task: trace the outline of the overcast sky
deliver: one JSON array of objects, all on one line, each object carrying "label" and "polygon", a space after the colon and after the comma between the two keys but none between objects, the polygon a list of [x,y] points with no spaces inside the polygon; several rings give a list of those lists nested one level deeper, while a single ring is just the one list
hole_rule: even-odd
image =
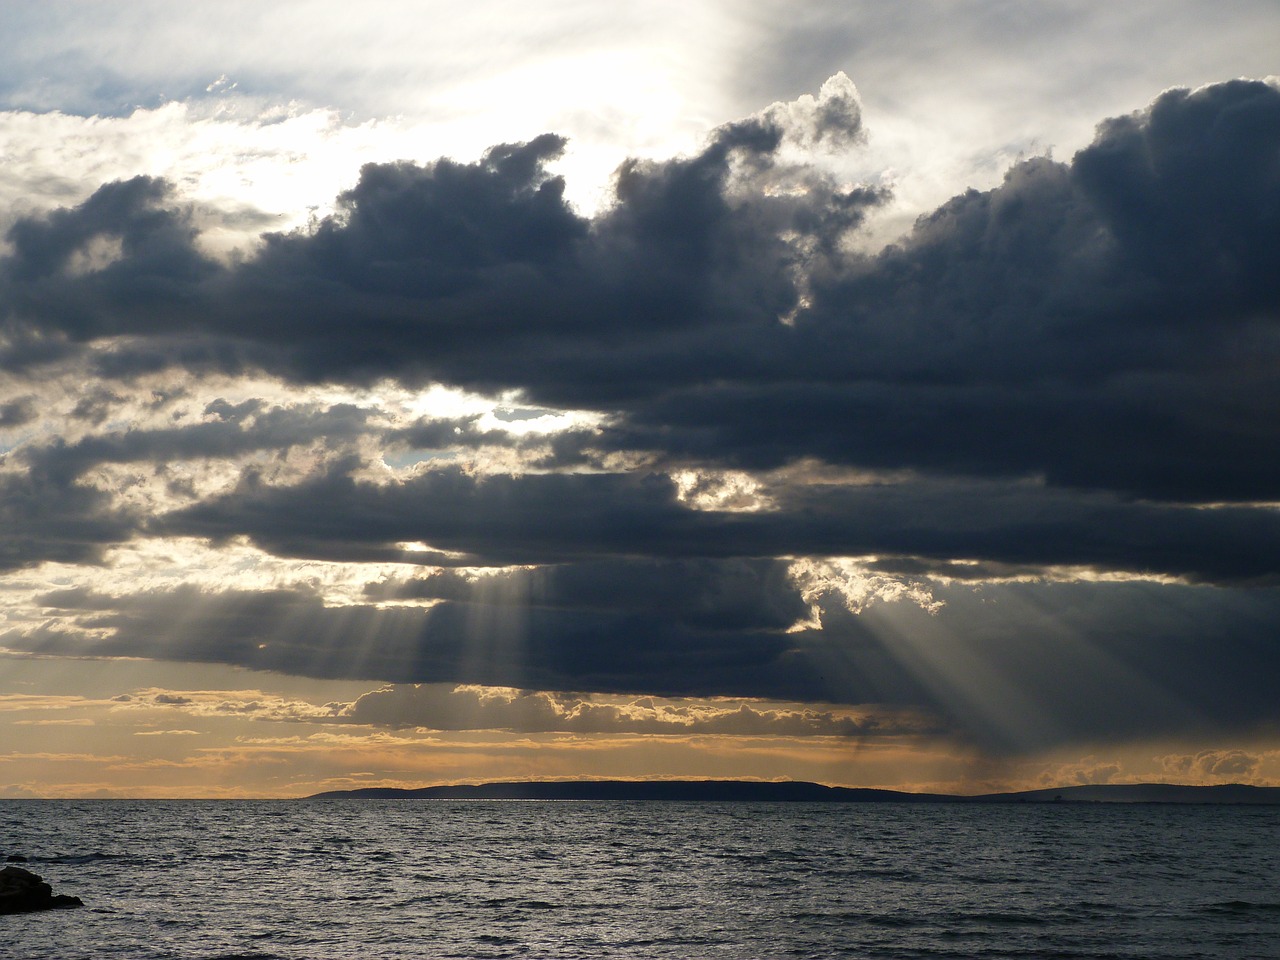
[{"label": "overcast sky", "polygon": [[1102,781],[1280,782],[1280,90],[1275,3],[754,2],[471,4],[312,1],[271,4],[6,4],[0,17],[0,795],[289,796],[353,786],[564,777],[755,777],[964,792]]}]

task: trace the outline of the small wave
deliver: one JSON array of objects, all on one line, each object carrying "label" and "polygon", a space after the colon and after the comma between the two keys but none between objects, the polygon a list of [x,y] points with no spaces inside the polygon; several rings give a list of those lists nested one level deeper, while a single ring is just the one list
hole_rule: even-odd
[{"label": "small wave", "polygon": [[959,873],[956,878],[966,884],[981,885],[1005,885],[1019,882],[1022,878],[1015,875],[971,873]]},{"label": "small wave", "polygon": [[481,934],[475,938],[479,942],[496,945],[508,945],[517,944],[521,942],[518,938],[489,934]]},{"label": "small wave", "polygon": [[963,918],[965,922],[1001,925],[1015,925],[1038,926],[1044,925],[1048,922],[1043,916],[1018,912],[998,911],[971,914]]},{"label": "small wave", "polygon": [[907,928],[921,925],[924,921],[915,915],[901,914],[886,914],[884,915],[873,915],[865,916],[861,921],[871,926],[894,928]]},{"label": "small wave", "polygon": [[1280,913],[1280,903],[1256,902],[1237,900],[1233,900],[1209,904],[1201,908],[1202,912],[1221,914],[1275,913]]},{"label": "small wave", "polygon": [[1102,918],[1131,917],[1138,915],[1139,911],[1136,907],[1118,903],[1082,900],[1071,904],[1065,905],[1062,909],[1064,915],[1075,920],[1085,920]]},{"label": "small wave", "polygon": [[864,924],[876,927],[905,928],[924,925],[931,921],[926,915],[915,911],[900,910],[891,912],[877,912],[866,910],[833,910],[829,911],[797,911],[786,916],[786,921],[791,924],[816,924],[820,925],[839,924],[849,925]]},{"label": "small wave", "polygon": [[31,857],[30,861],[68,865],[79,865],[106,860],[124,859],[126,855],[101,852],[93,852],[86,854],[60,854],[44,857]]},{"label": "small wave", "polygon": [[501,909],[505,910],[514,909],[548,910],[561,909],[561,905],[535,899],[512,898],[493,898],[480,901],[478,905],[490,909]]},{"label": "small wave", "polygon": [[863,868],[844,872],[854,880],[867,879],[886,880],[907,883],[919,883],[922,879],[920,874],[912,870],[897,868]]}]

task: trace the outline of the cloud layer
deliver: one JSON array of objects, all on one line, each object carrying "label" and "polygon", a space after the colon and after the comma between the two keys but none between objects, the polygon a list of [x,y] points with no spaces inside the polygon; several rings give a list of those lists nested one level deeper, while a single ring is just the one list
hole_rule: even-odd
[{"label": "cloud layer", "polygon": [[[148,175],[105,184],[79,205],[11,218],[0,266],[2,567],[17,599],[0,643],[27,652],[219,662],[318,677],[638,695],[729,696],[919,706],[994,747],[1028,749],[1082,739],[1254,729],[1280,719],[1259,678],[1275,674],[1279,542],[1280,88],[1246,79],[1162,94],[1145,109],[1100,123],[1094,141],[1065,163],[1041,156],[1014,164],[995,189],[962,193],[923,217],[897,244],[867,253],[860,230],[890,196],[882,186],[841,180],[820,157],[859,152],[866,136],[858,91],[840,74],[814,95],[717,128],[692,156],[626,161],[614,175],[612,202],[590,217],[573,208],[554,165],[566,142],[554,133],[492,147],[475,161],[369,164],[328,215],[295,232],[266,234],[251,255],[214,257],[203,240],[204,216],[174,184]],[[395,697],[404,717],[496,710],[599,733],[622,716],[529,693],[499,705],[392,691],[355,707],[372,712]],[[295,567],[254,580],[228,560],[223,584],[153,564],[142,584],[112,579],[111,566],[148,543],[177,552],[197,540],[213,559],[255,555]],[[361,570],[340,587],[302,572],[306,563]],[[626,722],[665,730],[694,719],[633,713]],[[738,718],[754,730],[811,722],[797,716]]]},{"label": "cloud layer", "polygon": [[197,370],[259,370],[304,383],[444,382],[482,391],[519,390],[533,402],[602,410],[616,418],[600,443],[758,469],[808,457],[863,467],[1004,477],[1042,476],[1051,484],[1183,502],[1264,501],[1276,488],[1277,438],[1263,412],[1276,404],[1271,321],[1277,306],[1275,134],[1280,92],[1267,83],[1235,81],[1196,91],[1170,91],[1139,114],[1104,122],[1094,143],[1066,164],[1038,158],[1015,166],[998,189],[959,196],[920,221],[903,243],[874,256],[850,255],[841,244],[881,196],[781,161],[787,139],[857,135],[860,115],[849,86],[829,84],[808,117],[777,111],[721,128],[695,158],[626,164],[616,174],[616,204],[589,222],[568,209],[562,180],[544,171],[564,142],[553,135],[491,149],[477,164],[369,165],[334,215],[301,234],[271,235],[253,260],[223,268],[199,254],[190,218],[161,181],[144,178],[105,186],[81,206],[13,225],[3,271],[11,370],[29,369],[52,353],[111,345],[93,360],[103,376],[124,377],[175,365]]}]

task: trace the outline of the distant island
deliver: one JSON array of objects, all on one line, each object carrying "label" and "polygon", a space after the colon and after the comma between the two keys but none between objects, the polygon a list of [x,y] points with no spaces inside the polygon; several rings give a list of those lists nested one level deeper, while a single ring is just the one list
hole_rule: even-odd
[{"label": "distant island", "polygon": [[430,786],[416,789],[372,788],[324,792],[304,799],[569,800],[588,801],[725,801],[851,803],[885,802],[908,803],[1160,803],[1167,804],[1280,805],[1280,787],[1263,787],[1239,784],[1200,786],[1152,783],[1142,784],[1099,784],[971,796],[906,792],[880,789],[837,787],[802,781],[767,782],[728,780],[586,780],[582,781],[536,781]]}]

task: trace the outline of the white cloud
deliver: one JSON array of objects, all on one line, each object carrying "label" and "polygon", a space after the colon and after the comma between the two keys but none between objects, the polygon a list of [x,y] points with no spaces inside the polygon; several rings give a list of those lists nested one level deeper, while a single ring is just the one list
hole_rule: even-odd
[{"label": "white cloud", "polygon": [[820,602],[827,597],[837,598],[851,613],[860,614],[872,603],[910,602],[931,613],[935,613],[943,607],[944,601],[935,599],[926,583],[873,573],[859,558],[798,558],[791,563],[790,574],[800,589],[802,598],[811,605],[812,622],[802,626],[821,626]]},{"label": "white cloud", "polygon": [[134,733],[134,736],[197,736],[201,735],[199,731],[184,729],[174,729],[172,730],[158,730],[138,731]]}]

